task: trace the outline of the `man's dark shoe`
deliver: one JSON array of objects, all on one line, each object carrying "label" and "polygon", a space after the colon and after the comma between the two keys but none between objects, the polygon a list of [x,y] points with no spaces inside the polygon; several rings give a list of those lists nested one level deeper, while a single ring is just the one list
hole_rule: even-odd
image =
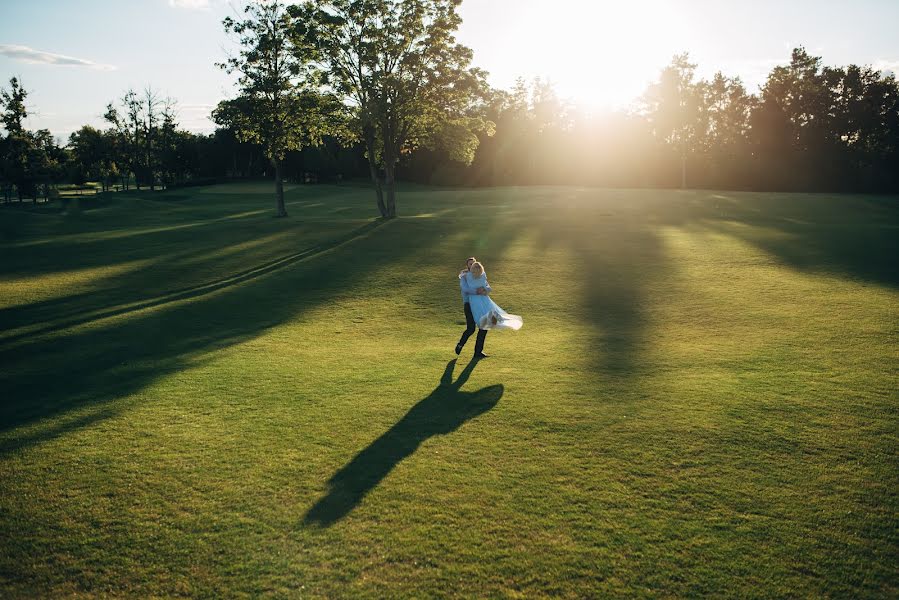
[{"label": "man's dark shoe", "polygon": [[461,353],[462,347],[461,345],[457,344],[455,348],[455,352],[458,356]]},{"label": "man's dark shoe", "polygon": [[476,359],[484,359],[488,358],[488,355],[487,355],[482,352],[481,353],[475,354],[474,357]]}]

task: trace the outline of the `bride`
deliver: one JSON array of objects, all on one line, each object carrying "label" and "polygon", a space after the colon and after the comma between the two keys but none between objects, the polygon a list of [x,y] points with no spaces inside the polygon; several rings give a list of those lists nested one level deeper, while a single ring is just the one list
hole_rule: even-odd
[{"label": "bride", "polygon": [[468,298],[472,314],[479,329],[506,329],[517,330],[521,328],[523,324],[522,316],[508,314],[490,298],[486,275],[483,265],[479,262],[474,262],[471,266],[469,272],[461,275],[466,278],[468,287],[479,291]]}]

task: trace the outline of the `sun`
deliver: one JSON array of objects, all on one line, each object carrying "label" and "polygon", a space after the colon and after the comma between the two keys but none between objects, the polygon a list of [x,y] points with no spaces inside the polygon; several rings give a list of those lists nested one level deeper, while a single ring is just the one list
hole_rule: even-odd
[{"label": "sun", "polygon": [[523,3],[527,8],[527,14],[516,19],[517,52],[507,54],[508,65],[532,76],[540,76],[553,82],[560,96],[569,98],[581,106],[618,108],[626,106],[639,96],[673,55],[685,49],[684,42],[689,35],[672,5],[661,0],[637,0],[630,2],[560,0],[553,2],[537,2]]}]

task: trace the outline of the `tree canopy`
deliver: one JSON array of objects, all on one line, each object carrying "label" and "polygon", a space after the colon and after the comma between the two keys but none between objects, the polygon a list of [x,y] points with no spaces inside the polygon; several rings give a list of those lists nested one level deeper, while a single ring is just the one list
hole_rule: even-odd
[{"label": "tree canopy", "polygon": [[387,219],[396,216],[395,185],[397,164],[402,156],[420,147],[444,148],[451,159],[471,164],[479,143],[477,132],[491,132],[493,124],[485,121],[478,105],[488,89],[483,72],[470,66],[472,51],[455,40],[454,33],[461,22],[457,10],[461,0],[312,0],[289,8],[296,19],[296,37],[315,49],[315,61],[324,75],[323,82],[351,109],[353,130],[365,148],[380,214]]},{"label": "tree canopy", "polygon": [[223,23],[226,31],[236,34],[241,50],[219,66],[227,71],[238,74],[239,94],[237,98],[221,102],[212,114],[215,121],[232,129],[242,141],[259,144],[275,170],[277,216],[287,216],[284,200],[282,164],[287,152],[320,143],[322,136],[329,131],[329,116],[339,112],[339,106],[318,92],[311,63],[314,51],[305,37],[295,35],[294,17],[281,2],[266,1],[248,4],[245,8],[244,20],[226,18]]}]

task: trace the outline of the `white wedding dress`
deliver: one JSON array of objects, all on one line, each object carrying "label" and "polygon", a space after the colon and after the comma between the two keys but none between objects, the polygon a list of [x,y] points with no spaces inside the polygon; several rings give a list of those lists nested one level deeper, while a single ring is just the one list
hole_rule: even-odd
[{"label": "white wedding dress", "polygon": [[[523,320],[521,316],[509,314],[499,306],[487,295],[469,295],[469,303],[477,328],[487,330],[492,329],[503,330],[501,329],[519,330],[523,324]],[[468,285],[473,288],[487,287],[486,275],[476,278],[469,274],[463,275],[468,278]]]}]

